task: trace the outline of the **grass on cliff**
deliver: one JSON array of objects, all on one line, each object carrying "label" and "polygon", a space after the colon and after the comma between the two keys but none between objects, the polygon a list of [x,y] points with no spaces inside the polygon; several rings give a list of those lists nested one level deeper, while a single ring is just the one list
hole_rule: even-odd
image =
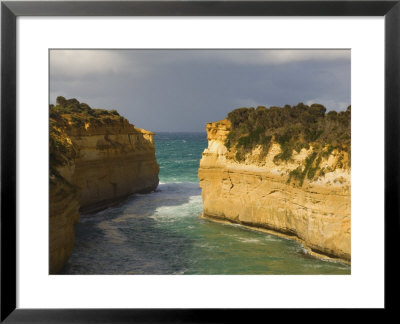
[{"label": "grass on cliff", "polygon": [[56,101],[57,105],[49,105],[49,145],[50,179],[57,179],[65,181],[57,170],[57,167],[65,165],[75,157],[76,153],[76,149],[68,138],[66,131],[72,127],[84,129],[86,123],[90,123],[91,125],[100,127],[112,123],[116,120],[124,122],[125,118],[121,117],[116,110],[94,109],[85,103],[81,103],[75,98],[69,99],[59,96]]},{"label": "grass on cliff", "polygon": [[304,168],[300,166],[289,173],[289,177],[287,181],[289,183],[292,179],[299,182],[300,186],[302,186],[306,175],[309,180],[310,180],[314,178],[316,174],[319,170],[319,165],[321,161],[321,156],[319,156],[316,160],[316,158],[318,154],[317,152],[313,152],[306,158]]},{"label": "grass on cliff", "polygon": [[118,120],[122,121],[126,118],[121,117],[116,110],[97,109],[91,108],[87,103],[80,103],[76,98],[69,99],[59,96],[56,100],[56,104],[55,106],[51,104],[49,108],[50,110],[50,119],[59,120],[63,119],[64,116],[71,120],[73,126],[79,128],[85,126],[85,123],[90,123],[95,126],[100,126],[106,124],[111,124],[114,120]]},{"label": "grass on cliff", "polygon": [[260,145],[262,156],[267,154],[272,142],[280,143],[281,152],[274,157],[274,162],[291,161],[293,151],[299,152],[303,149],[314,148],[311,154],[307,159],[305,169],[299,168],[291,172],[289,179],[295,179],[302,184],[306,176],[310,179],[314,178],[317,174],[323,174],[323,170],[317,169],[322,157],[328,157],[334,149],[350,153],[351,147],[351,105],[343,112],[330,111],[326,114],[326,108],[321,104],[306,105],[300,102],[297,106],[272,107],[268,108],[261,106],[254,108],[239,108],[229,113],[227,117],[232,125],[232,130],[228,136],[225,144],[229,150],[236,150],[235,158],[240,162],[244,160],[246,155],[252,151],[256,146]]},{"label": "grass on cliff", "polygon": [[68,184],[69,184],[60,174],[57,169],[59,167],[67,164],[75,157],[76,153],[76,149],[68,139],[68,138],[62,127],[57,120],[50,118],[49,129],[49,165],[50,183],[55,183],[56,180],[59,180]]}]

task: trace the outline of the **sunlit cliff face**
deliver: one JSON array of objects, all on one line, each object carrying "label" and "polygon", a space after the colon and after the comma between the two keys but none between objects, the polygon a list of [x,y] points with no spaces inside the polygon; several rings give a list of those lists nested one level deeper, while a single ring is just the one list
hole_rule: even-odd
[{"label": "sunlit cliff face", "polygon": [[[348,152],[333,150],[327,154],[321,154],[321,159],[314,158],[311,163],[312,146],[299,152],[294,151],[289,161],[277,161],[275,156],[282,152],[280,145],[272,140],[267,153],[260,154],[260,147],[256,146],[239,161],[235,157],[235,147],[226,148],[226,140],[233,126],[228,119],[213,123],[208,123],[206,127],[208,136],[209,146],[204,151],[200,162],[199,175],[203,201],[203,216],[269,230],[287,235],[299,240],[313,252],[350,262],[351,254],[351,197],[350,176],[351,170],[347,162]],[[293,176],[298,169],[303,176],[299,179]],[[311,178],[307,172],[314,170]]]},{"label": "sunlit cliff face", "polygon": [[103,209],[121,201],[133,193],[142,192],[149,192],[155,189],[158,184],[159,167],[156,160],[153,139],[154,133],[136,128],[125,119],[114,112],[103,111],[96,116],[96,111],[89,108],[84,111],[80,107],[75,111],[66,111],[65,107],[59,106],[51,109],[50,120],[50,273],[57,273],[66,262],[72,250],[74,238],[74,225],[79,219],[79,213],[89,213]]}]

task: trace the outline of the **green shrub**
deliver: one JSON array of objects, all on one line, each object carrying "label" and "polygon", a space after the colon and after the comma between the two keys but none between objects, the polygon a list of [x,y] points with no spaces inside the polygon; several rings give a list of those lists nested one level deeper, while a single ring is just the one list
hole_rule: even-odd
[{"label": "green shrub", "polygon": [[91,110],[91,108],[88,104],[84,103],[80,103],[80,108],[83,110]]},{"label": "green shrub", "polygon": [[282,161],[286,161],[290,160],[290,159],[292,155],[292,149],[290,147],[286,146],[284,148],[283,146],[283,151],[275,156],[274,158],[274,162]]},{"label": "green shrub", "polygon": [[112,124],[112,119],[107,117],[105,118],[103,118],[102,121],[106,124]]},{"label": "green shrub", "polygon": [[[302,103],[300,103],[295,106],[286,105],[282,108],[278,107],[273,107],[267,108],[263,106],[258,106],[257,109],[251,108],[242,108],[236,109],[229,113],[227,117],[231,122],[232,126],[232,130],[227,137],[225,144],[229,150],[235,147],[237,151],[245,152],[249,152],[258,145],[265,145],[267,151],[272,139],[280,144],[282,152],[275,157],[274,161],[284,160],[285,161],[290,160],[293,150],[299,153],[302,148],[309,149],[310,145],[315,149],[321,152],[326,145],[349,152],[351,143],[351,105],[344,111],[340,112],[330,111],[326,114],[326,109],[323,105],[315,104],[308,106]],[[331,153],[327,151],[324,156]]]},{"label": "green shrub", "polygon": [[67,102],[66,98],[62,96],[58,96],[56,99],[56,104],[62,107],[65,107],[66,106],[66,102]]},{"label": "green shrub", "polygon": [[302,184],[304,179],[304,175],[301,166],[298,167],[290,172],[289,175],[289,177],[287,181],[288,183],[293,179],[294,179],[298,181]]},{"label": "green shrub", "polygon": [[[316,176],[318,169],[319,171],[319,166],[321,162],[322,159],[320,155],[315,162],[315,166],[313,168],[312,165],[313,162],[311,162],[311,166],[309,168],[307,175],[308,179],[311,180]],[[315,157],[314,158],[315,160]]]},{"label": "green shrub", "polygon": [[72,123],[74,126],[80,128],[78,127],[83,127],[85,125],[85,121],[78,117],[72,116],[71,119]]},{"label": "green shrub", "polygon": [[[319,165],[321,161],[321,157],[319,157],[315,162],[315,160],[317,156],[317,152],[312,152],[306,159],[304,169],[300,166],[297,168],[291,171],[289,174],[288,182],[289,182],[293,179],[299,182],[300,186],[302,186],[304,182],[306,175],[309,180],[310,180],[314,178],[316,174],[319,169]],[[314,168],[313,166],[314,163]]]},{"label": "green shrub", "polygon": [[56,100],[57,105],[55,106],[51,104],[49,106],[51,116],[49,117],[53,118],[53,115],[56,119],[56,114],[60,115],[65,114],[78,114],[86,116],[91,116],[95,117],[104,116],[120,116],[116,110],[97,109],[93,109],[86,103],[80,103],[76,98],[67,99],[62,96],[58,96]]}]

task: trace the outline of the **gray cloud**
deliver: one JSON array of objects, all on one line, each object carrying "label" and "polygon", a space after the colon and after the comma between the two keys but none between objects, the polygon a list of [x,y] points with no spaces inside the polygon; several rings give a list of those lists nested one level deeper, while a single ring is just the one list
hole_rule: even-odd
[{"label": "gray cloud", "polygon": [[318,102],[325,105],[328,109],[342,110],[350,104],[350,50],[85,50],[52,50],[50,57],[50,101],[54,103],[56,96],[74,97],[96,108],[116,109],[133,123],[139,127],[155,131],[203,131],[206,122],[223,119],[229,111],[242,106],[277,105]]}]

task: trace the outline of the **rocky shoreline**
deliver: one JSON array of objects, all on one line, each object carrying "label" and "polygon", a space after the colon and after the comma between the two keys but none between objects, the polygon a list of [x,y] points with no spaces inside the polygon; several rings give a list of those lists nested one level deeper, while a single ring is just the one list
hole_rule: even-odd
[{"label": "rocky shoreline", "polygon": [[319,259],[346,264],[347,265],[351,265],[351,261],[347,259],[340,258],[333,255],[328,255],[314,250],[307,246],[305,242],[295,235],[291,235],[280,232],[276,230],[269,229],[261,227],[256,224],[255,225],[247,224],[240,222],[236,222],[229,219],[223,219],[210,216],[206,215],[203,212],[200,217],[201,218],[213,222],[224,224],[235,224],[248,229],[251,230],[268,234],[282,238],[295,241],[299,243],[308,254]]}]

